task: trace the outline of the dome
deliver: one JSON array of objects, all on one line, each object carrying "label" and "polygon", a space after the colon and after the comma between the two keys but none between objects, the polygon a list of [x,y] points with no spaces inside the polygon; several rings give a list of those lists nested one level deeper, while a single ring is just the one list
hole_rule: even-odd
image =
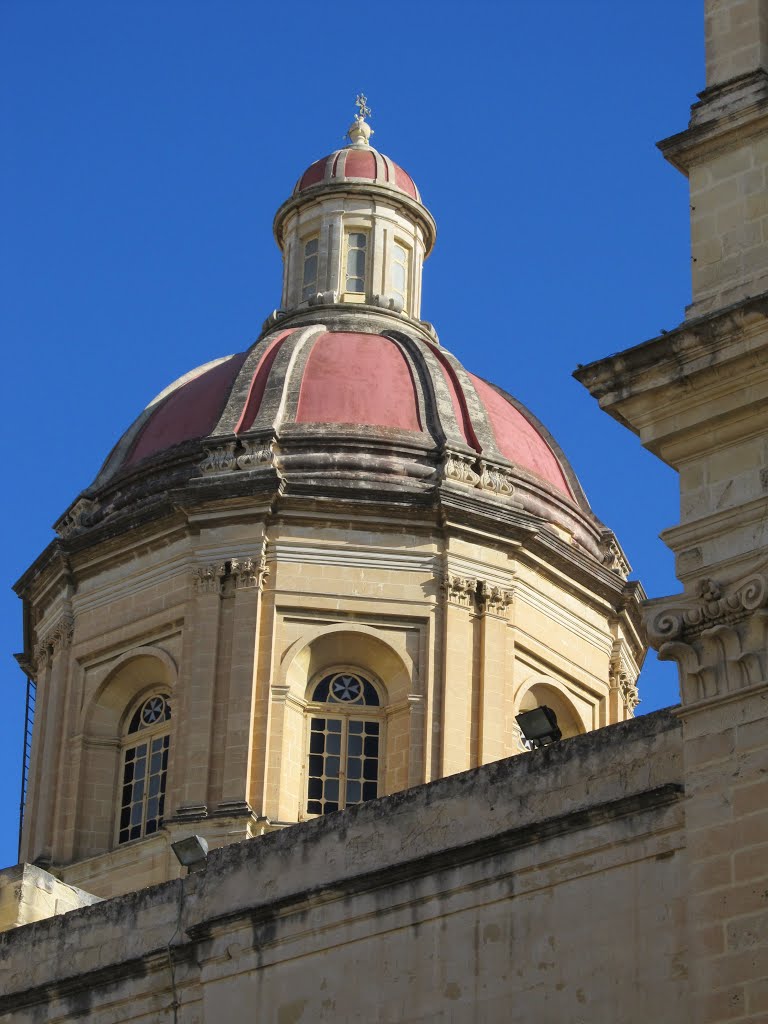
[{"label": "dome", "polygon": [[294,196],[318,185],[325,184],[341,184],[349,181],[361,183],[369,181],[375,184],[401,191],[416,201],[422,201],[419,192],[411,176],[388,157],[369,146],[357,148],[353,146],[339,149],[310,165],[298,180],[293,192]]},{"label": "dome", "polygon": [[207,487],[227,478],[258,487],[278,478],[285,489],[370,497],[375,492],[423,504],[438,501],[441,489],[476,490],[492,501],[529,512],[567,534],[592,554],[599,555],[599,529],[573,471],[559,446],[532,413],[499,387],[467,371],[423,326],[393,330],[383,311],[346,314],[334,312],[321,324],[305,316],[292,326],[274,325],[248,351],[210,362],[181,377],[152,401],[116,445],[91,488],[85,494],[85,515],[66,515],[58,525],[66,532],[115,518],[123,507],[149,506],[167,497],[168,487],[198,483]]}]

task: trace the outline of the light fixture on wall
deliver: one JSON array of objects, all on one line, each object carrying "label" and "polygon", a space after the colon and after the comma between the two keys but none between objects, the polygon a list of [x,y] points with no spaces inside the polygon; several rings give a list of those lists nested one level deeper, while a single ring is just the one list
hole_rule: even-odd
[{"label": "light fixture on wall", "polygon": [[516,720],[525,739],[533,749],[546,745],[561,739],[562,734],[557,722],[557,718],[555,712],[547,706],[541,705],[533,709],[522,713],[516,716]]},{"label": "light fixture on wall", "polygon": [[181,865],[187,867],[190,872],[201,870],[207,865],[208,843],[202,836],[192,835],[171,844],[175,855]]}]

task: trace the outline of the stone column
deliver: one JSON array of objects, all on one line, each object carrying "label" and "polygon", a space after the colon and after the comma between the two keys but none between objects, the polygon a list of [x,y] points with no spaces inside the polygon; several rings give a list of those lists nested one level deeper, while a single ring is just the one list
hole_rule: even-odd
[{"label": "stone column", "polygon": [[470,746],[472,711],[473,658],[473,626],[472,619],[478,580],[447,572],[443,581],[444,600],[442,727],[441,758],[441,775],[445,776],[470,769]]},{"label": "stone column", "polygon": [[224,746],[222,752],[222,798],[215,813],[228,815],[251,814],[250,787],[252,748],[252,731],[255,690],[255,672],[261,590],[269,570],[263,560],[245,558],[232,561],[231,569],[235,587],[230,676],[227,695],[227,712]]},{"label": "stone column", "polygon": [[688,896],[687,900],[688,958],[692,1000],[691,1020],[713,1022],[736,1021],[753,1024],[768,1020],[768,983],[765,979],[768,960],[768,576],[758,572],[731,586],[722,586],[712,579],[701,580],[698,598],[684,599],[667,608],[662,601],[652,602],[648,629],[661,658],[675,660],[679,666],[682,703],[684,780]]},{"label": "stone column", "polygon": [[207,814],[207,798],[210,775],[211,741],[218,650],[222,579],[226,570],[224,564],[196,568],[193,573],[194,594],[189,621],[185,626],[184,647],[180,676],[186,683],[181,687],[176,718],[184,727],[173,734],[179,738],[172,752],[172,762],[175,767],[171,796],[175,798],[172,820],[194,820]]},{"label": "stone column", "polygon": [[512,647],[508,624],[508,611],[513,599],[513,591],[485,583],[481,587],[481,609],[480,618],[481,640],[480,691],[478,760],[481,765],[503,758],[509,754],[506,741],[505,694],[512,684]]}]

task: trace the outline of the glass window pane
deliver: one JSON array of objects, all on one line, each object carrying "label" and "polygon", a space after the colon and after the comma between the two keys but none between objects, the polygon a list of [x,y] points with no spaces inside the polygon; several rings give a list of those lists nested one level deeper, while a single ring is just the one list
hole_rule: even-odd
[{"label": "glass window pane", "polygon": [[351,250],[348,257],[347,272],[349,277],[362,278],[365,273],[365,252],[360,250]]},{"label": "glass window pane", "polygon": [[[357,755],[358,756],[362,754],[362,737],[355,735],[349,735],[347,747],[349,755],[353,756]],[[351,734],[352,725],[355,723],[350,723],[350,732]]]},{"label": "glass window pane", "polygon": [[314,731],[323,731],[325,728],[325,719],[313,718],[311,721],[311,729]]},{"label": "glass window pane", "polygon": [[350,779],[361,779],[362,763],[362,758],[350,757],[347,763],[347,777]]},{"label": "glass window pane", "polygon": [[320,801],[310,800],[307,804],[307,812],[311,814],[319,814],[323,813],[322,805]]},{"label": "glass window pane", "polygon": [[361,279],[355,278],[347,278],[347,291],[357,293],[364,293],[364,283]]},{"label": "glass window pane", "polygon": [[308,797],[314,799],[318,799],[322,797],[322,780],[318,778],[310,778],[308,785]]},{"label": "glass window pane", "polygon": [[366,721],[365,724],[365,733],[368,735],[374,735],[378,736],[379,732],[379,723],[375,721]]},{"label": "glass window pane", "polygon": [[395,244],[393,247],[393,252],[394,260],[404,264],[406,260],[407,255],[405,249],[399,245]]},{"label": "glass window pane", "polygon": [[325,738],[323,733],[312,732],[310,736],[310,752],[314,754],[322,753],[324,749],[324,742]]},{"label": "glass window pane", "polygon": [[303,280],[304,285],[316,281],[318,266],[318,256],[312,256],[304,261]]},{"label": "glass window pane", "polygon": [[318,252],[318,238],[313,238],[306,243],[305,250],[305,256],[310,256]]},{"label": "glass window pane", "polygon": [[367,782],[363,784],[363,800],[375,799],[377,796],[377,784],[374,782]]},{"label": "glass window pane", "polygon": [[339,807],[337,802],[326,802],[324,808],[324,812],[327,813],[338,811]]},{"label": "glass window pane", "polygon": [[324,774],[328,777],[338,777],[340,770],[340,757],[326,757],[325,768]]},{"label": "glass window pane", "polygon": [[364,249],[367,241],[367,236],[363,233],[351,233],[349,236],[349,244],[350,248]]},{"label": "glass window pane", "polygon": [[405,270],[403,266],[397,263],[392,266],[392,280],[393,288],[400,293],[404,293],[405,283]]},{"label": "glass window pane", "polygon": [[364,750],[367,757],[378,757],[378,737],[367,736],[365,739],[365,745]]},{"label": "glass window pane", "polygon": [[347,805],[360,802],[362,795],[362,790],[361,783],[357,781],[348,781],[346,789],[346,801]]},{"label": "glass window pane", "polygon": [[329,754],[341,754],[341,738],[339,734],[328,734],[326,742],[326,749]]},{"label": "glass window pane", "polygon": [[329,779],[325,781],[324,791],[325,799],[330,800],[337,801],[339,797],[339,779]]},{"label": "glass window pane", "polygon": [[363,731],[363,721],[350,721],[349,726],[349,733],[354,734],[361,734]]},{"label": "glass window pane", "polygon": [[309,757],[309,772],[310,776],[319,777],[323,775],[323,756],[315,755]]},{"label": "glass window pane", "polygon": [[337,719],[332,719],[327,721],[327,728],[329,732],[341,732],[341,720]]},{"label": "glass window pane", "polygon": [[370,760],[366,759],[363,768],[363,778],[372,781],[377,780],[378,776],[378,764],[377,760]]}]

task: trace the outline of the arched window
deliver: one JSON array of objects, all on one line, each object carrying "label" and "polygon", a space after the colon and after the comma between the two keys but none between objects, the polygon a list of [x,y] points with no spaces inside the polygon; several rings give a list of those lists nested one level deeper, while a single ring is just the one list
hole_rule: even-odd
[{"label": "arched window", "polygon": [[334,811],[377,797],[381,780],[380,767],[380,752],[383,748],[383,717],[379,693],[372,683],[356,671],[343,670],[326,674],[312,689],[309,708],[309,750],[308,759],[306,813],[312,815]]},{"label": "arched window", "polygon": [[122,781],[117,837],[118,844],[150,835],[158,831],[163,821],[170,736],[170,723],[171,713],[168,695],[157,693],[143,700],[129,718],[123,742]]}]

